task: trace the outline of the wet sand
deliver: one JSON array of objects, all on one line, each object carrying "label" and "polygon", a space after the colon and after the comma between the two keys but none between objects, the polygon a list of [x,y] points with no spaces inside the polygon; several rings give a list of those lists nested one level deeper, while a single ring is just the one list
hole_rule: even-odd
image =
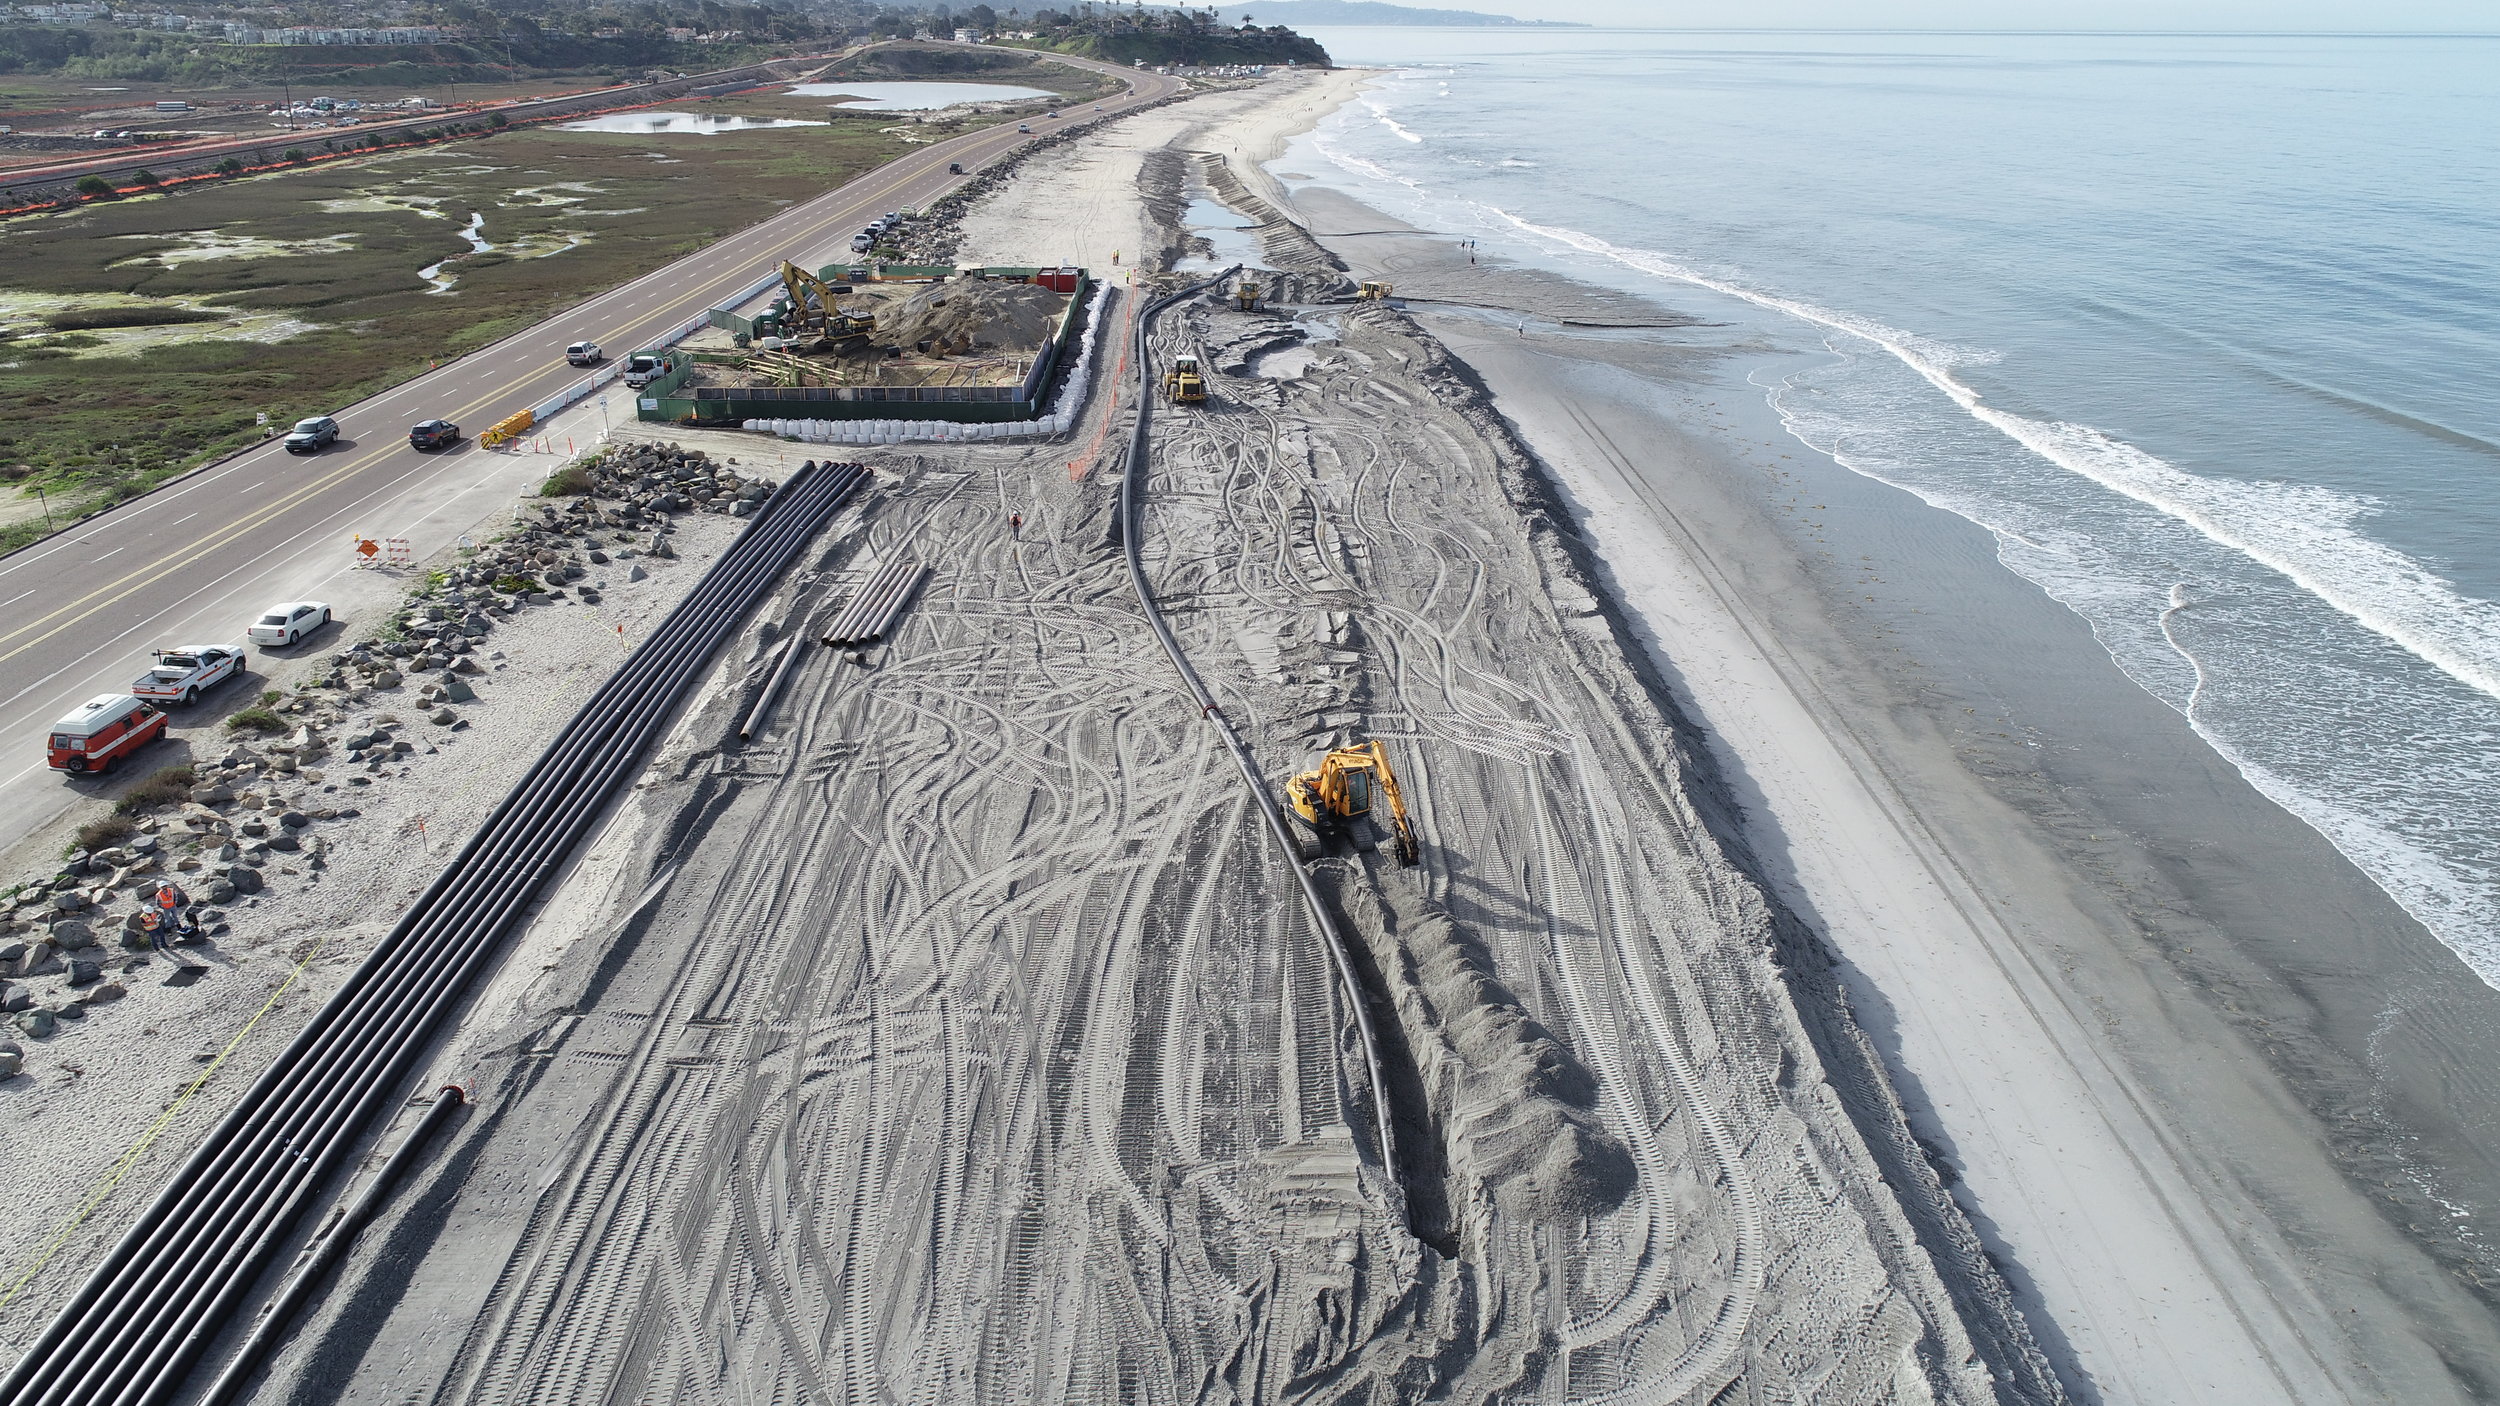
[{"label": "wet sand", "polygon": [[[2022,1293],[2036,1332],[2082,1400],[2486,1400],[2500,1371],[2489,1251],[2474,1235],[2500,1183],[2492,1137],[2500,1000],[2319,836],[2260,795],[2169,710],[2125,678],[2080,620],[2000,564],[1986,531],[1837,465],[1786,435],[1761,390],[1818,344],[1705,297],[1664,303],[1715,325],[1633,331],[1572,326],[1537,311],[1545,274],[1472,268],[1442,240],[1366,236],[1325,241],[1360,274],[1393,277],[1421,320],[1474,368],[1583,514],[1583,528],[1674,696],[1697,717],[1746,809],[1743,830],[1767,881],[1838,950],[1859,1009],[1957,1192]],[[1323,189],[1293,197],[1315,230],[1384,230],[1396,223]]]}]

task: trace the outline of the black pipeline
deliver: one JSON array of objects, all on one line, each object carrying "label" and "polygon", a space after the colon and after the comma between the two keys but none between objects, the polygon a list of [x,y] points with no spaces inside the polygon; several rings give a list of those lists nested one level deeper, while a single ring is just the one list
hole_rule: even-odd
[{"label": "black pipeline", "polygon": [[1300,848],[1248,747],[1188,659],[1158,608],[1143,569],[1141,552],[1145,485],[1149,474],[1149,425],[1157,387],[1152,366],[1150,335],[1157,317],[1170,305],[1220,285],[1241,271],[1238,263],[1204,281],[1148,303],[1137,316],[1133,352],[1138,378],[1135,421],[1120,489],[1119,511],[1127,574],[1151,628],[1177,673],[1233,758],[1272,837],[1285,857],[1305,900],[1306,909],[1339,978],[1363,1048],[1383,1175],[1394,1188],[1398,1172],[1389,1109],[1373,1023],[1342,935],[1301,858]]},{"label": "black pipeline", "polygon": [[867,475],[864,466],[811,463],[785,483],[695,588],[593,696],[351,977],[244,1094],[0,1383],[4,1406],[153,1406],[177,1393],[207,1345],[228,1326],[251,1285],[285,1251],[295,1222],[337,1172],[381,1112],[397,1102],[418,1056],[440,1032],[472,982],[500,952],[500,939],[565,861],[612,798],[640,772],[643,756],[726,639]]}]

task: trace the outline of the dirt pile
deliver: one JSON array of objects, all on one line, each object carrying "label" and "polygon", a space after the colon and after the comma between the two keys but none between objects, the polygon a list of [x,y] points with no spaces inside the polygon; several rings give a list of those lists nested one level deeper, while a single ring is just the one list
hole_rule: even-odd
[{"label": "dirt pile", "polygon": [[1334,881],[1340,906],[1373,953],[1423,1080],[1434,1120],[1445,1130],[1450,1175],[1458,1191],[1477,1185],[1513,1215],[1550,1224],[1603,1213],[1621,1205],[1637,1178],[1630,1154],[1593,1113],[1599,1088],[1590,1070],[1527,1011],[1497,975],[1484,945],[1403,879],[1339,861],[1322,861],[1314,871]]},{"label": "dirt pile", "polygon": [[881,313],[873,344],[946,356],[966,355],[978,351],[1034,351],[1046,343],[1066,305],[1067,297],[1032,284],[957,280],[931,285]]}]

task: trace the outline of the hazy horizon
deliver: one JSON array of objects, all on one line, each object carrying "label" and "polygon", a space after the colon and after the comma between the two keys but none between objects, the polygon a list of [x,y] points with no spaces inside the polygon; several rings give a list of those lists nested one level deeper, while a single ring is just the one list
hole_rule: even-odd
[{"label": "hazy horizon", "polygon": [[2144,32],[2327,33],[2500,33],[2500,12],[2484,0],[2413,0],[2363,6],[2344,0],[2212,0],[2183,4],[2146,0],[2039,0],[2014,6],[1977,0],[1888,0],[1875,4],[1822,0],[1553,0],[1538,4],[1503,3],[1496,0],[1386,0],[1406,8],[1460,9],[1515,17],[1634,28],[1772,30],[1782,29]]}]

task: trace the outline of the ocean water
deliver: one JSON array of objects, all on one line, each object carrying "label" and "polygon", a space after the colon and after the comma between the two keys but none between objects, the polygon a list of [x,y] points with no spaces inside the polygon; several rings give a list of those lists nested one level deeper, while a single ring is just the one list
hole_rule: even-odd
[{"label": "ocean water", "polygon": [[1763,387],[1800,441],[1994,531],[2003,561],[2081,615],[2131,678],[2182,713],[2264,792],[2320,830],[2493,985],[2500,986],[2500,140],[2500,37],[1988,35],[1317,30],[1339,62],[1389,66],[1393,74],[1325,123],[1278,167],[1318,177],[1408,222],[1693,311],[1764,319],[1821,342],[1827,354]]}]

